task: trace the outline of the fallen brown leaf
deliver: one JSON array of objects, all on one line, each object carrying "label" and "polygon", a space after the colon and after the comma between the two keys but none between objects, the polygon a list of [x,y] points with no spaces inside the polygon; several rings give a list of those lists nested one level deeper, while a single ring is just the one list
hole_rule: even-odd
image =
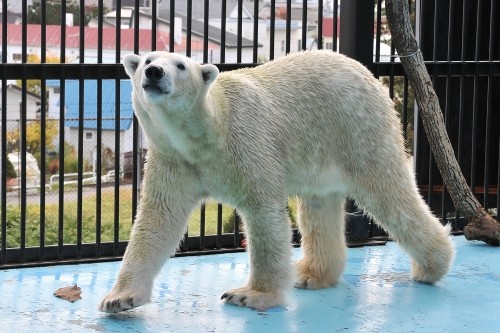
[{"label": "fallen brown leaf", "polygon": [[76,285],[64,287],[57,289],[54,293],[55,296],[71,302],[74,302],[80,299],[81,299],[81,288],[79,287],[75,284]]}]

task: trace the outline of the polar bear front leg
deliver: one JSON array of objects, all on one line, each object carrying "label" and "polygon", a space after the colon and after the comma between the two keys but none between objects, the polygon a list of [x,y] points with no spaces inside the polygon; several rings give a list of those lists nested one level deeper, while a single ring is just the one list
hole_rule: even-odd
[{"label": "polar bear front leg", "polygon": [[154,163],[148,160],[149,168],[145,174],[142,197],[139,204],[138,213],[131,234],[131,238],[127,247],[117,279],[113,288],[104,298],[99,306],[99,310],[105,312],[118,312],[140,306],[150,301],[152,291],[153,281],[166,259],[174,253],[186,230],[187,220],[192,209],[197,202],[196,197],[192,188],[189,178],[182,177],[182,172],[171,173],[167,170],[161,169],[154,170]]},{"label": "polar bear front leg", "polygon": [[291,232],[284,203],[278,208],[276,204],[274,209],[270,207],[246,210],[241,211],[245,222],[247,238],[247,247],[250,257],[250,277],[247,285],[240,288],[232,289],[223,294],[221,298],[230,304],[262,310],[285,304],[285,292],[292,286],[291,245]]}]

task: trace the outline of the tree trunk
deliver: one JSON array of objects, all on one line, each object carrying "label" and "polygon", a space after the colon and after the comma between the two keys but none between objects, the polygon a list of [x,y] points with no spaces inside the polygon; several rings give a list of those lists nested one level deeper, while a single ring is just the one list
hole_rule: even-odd
[{"label": "tree trunk", "polygon": [[464,230],[465,237],[469,240],[481,240],[491,245],[500,246],[500,223],[491,217],[480,204],[469,187],[462,173],[456,158],[446,130],[443,117],[438,98],[434,90],[433,85],[425,65],[424,60],[412,31],[407,0],[386,0],[386,11],[393,41],[400,56],[400,60],[412,86],[429,143],[444,182],[447,187],[456,209],[469,221]]}]

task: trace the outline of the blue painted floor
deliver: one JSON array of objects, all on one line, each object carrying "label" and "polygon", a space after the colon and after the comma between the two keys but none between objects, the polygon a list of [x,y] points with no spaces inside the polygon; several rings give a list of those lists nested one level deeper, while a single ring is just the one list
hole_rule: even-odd
[{"label": "blue painted floor", "polygon": [[[176,332],[274,332],[452,332],[500,332],[500,249],[477,242],[468,242],[462,237],[455,237],[457,257],[451,272],[444,280],[433,286],[412,282],[409,278],[409,259],[394,242],[383,246],[348,249],[349,260],[342,282],[336,287],[317,291],[291,290],[287,306],[262,312],[225,304],[219,299],[225,290],[245,284],[249,267],[246,253],[240,253],[193,257],[173,258],[165,265],[155,284],[152,303],[125,313],[110,315],[98,312],[97,307],[101,298],[111,287],[119,266],[119,262],[19,269],[0,271],[0,332]],[[82,299],[73,303],[56,298],[52,295],[56,289],[76,283],[82,290]],[[293,253],[297,259],[300,255],[300,248]]]}]

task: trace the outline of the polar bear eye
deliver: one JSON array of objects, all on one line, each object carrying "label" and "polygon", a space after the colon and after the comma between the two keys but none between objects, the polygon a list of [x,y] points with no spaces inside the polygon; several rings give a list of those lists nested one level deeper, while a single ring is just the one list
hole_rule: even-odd
[{"label": "polar bear eye", "polygon": [[149,60],[148,58],[145,62],[146,65],[150,64],[151,62],[150,58]]},{"label": "polar bear eye", "polygon": [[183,65],[185,64],[177,64],[177,66],[176,67],[180,70],[184,70],[187,68]]}]

